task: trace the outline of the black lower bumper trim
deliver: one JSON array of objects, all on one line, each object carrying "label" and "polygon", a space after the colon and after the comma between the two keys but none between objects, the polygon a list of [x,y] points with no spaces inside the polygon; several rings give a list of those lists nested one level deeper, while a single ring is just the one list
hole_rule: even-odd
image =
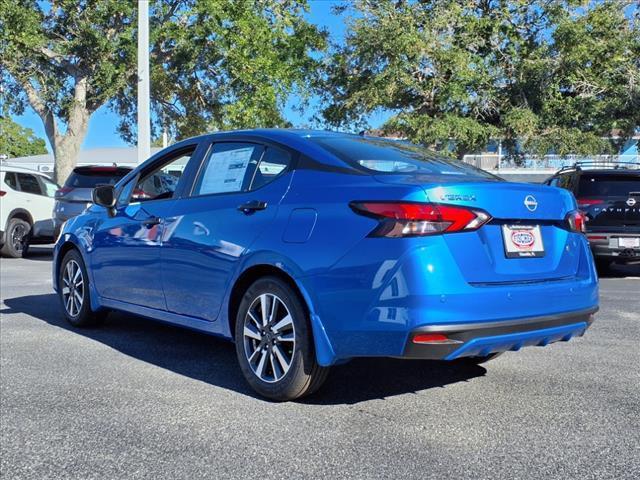
[{"label": "black lower bumper trim", "polygon": [[[403,356],[404,358],[443,359],[459,348],[466,342],[475,338],[496,336],[544,329],[585,322],[590,326],[599,307],[593,307],[588,309],[558,314],[518,319],[498,321],[470,323],[431,325],[420,327],[411,332]],[[413,339],[416,335],[424,333],[437,333],[445,335],[450,339],[459,342],[446,344],[421,344],[413,343]]]}]

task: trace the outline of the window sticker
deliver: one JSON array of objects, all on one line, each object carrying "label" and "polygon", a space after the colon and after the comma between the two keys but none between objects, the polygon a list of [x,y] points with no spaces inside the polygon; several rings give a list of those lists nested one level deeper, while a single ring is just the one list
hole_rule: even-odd
[{"label": "window sticker", "polygon": [[244,178],[252,156],[255,147],[244,148],[212,153],[202,179],[199,194],[218,193],[241,191]]}]

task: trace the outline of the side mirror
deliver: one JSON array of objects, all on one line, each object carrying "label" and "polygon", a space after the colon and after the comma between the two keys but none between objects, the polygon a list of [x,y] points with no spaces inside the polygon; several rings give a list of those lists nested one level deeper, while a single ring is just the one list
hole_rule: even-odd
[{"label": "side mirror", "polygon": [[112,185],[98,185],[93,189],[92,194],[92,199],[95,204],[106,208],[110,210],[114,208],[116,201],[115,190]]}]

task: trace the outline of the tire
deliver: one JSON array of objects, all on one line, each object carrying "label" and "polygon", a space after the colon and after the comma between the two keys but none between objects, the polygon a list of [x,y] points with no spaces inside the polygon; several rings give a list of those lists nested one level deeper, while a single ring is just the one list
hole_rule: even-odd
[{"label": "tire", "polygon": [[3,255],[13,258],[22,258],[26,239],[28,243],[29,233],[31,229],[31,225],[24,220],[17,218],[11,218],[7,225],[7,230],[5,234],[5,242],[0,251]]},{"label": "tire", "polygon": [[[329,369],[317,365],[311,328],[304,304],[295,291],[278,277],[265,277],[254,282],[244,294],[239,307],[235,327],[235,339],[236,351],[241,370],[248,383],[259,394],[275,401],[287,401],[296,399],[314,392],[321,386],[327,376]],[[266,313],[263,317],[263,308]]]},{"label": "tire", "polygon": [[605,274],[610,272],[613,263],[611,260],[605,259],[600,258],[595,260],[596,265],[596,269],[599,275]]},{"label": "tire", "polygon": [[495,352],[497,353],[492,353],[486,356],[463,357],[455,360],[458,364],[470,366],[471,365],[478,365],[483,364],[492,360],[498,357],[505,352]]},{"label": "tire", "polygon": [[22,258],[27,258],[29,255],[30,248],[31,242],[31,232],[24,237],[22,244],[22,255],[21,253]]},{"label": "tire", "polygon": [[107,311],[102,311],[95,312],[91,310],[90,291],[88,287],[88,278],[85,266],[82,258],[80,254],[77,250],[69,250],[65,255],[60,265],[58,281],[58,292],[63,312],[68,322],[75,327],[90,327],[99,325],[105,318]]}]

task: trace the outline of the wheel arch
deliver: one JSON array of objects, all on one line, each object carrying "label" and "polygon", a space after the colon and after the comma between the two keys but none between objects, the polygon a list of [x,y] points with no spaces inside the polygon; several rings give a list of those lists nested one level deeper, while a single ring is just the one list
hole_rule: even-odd
[{"label": "wheel arch", "polygon": [[244,292],[258,279],[268,276],[273,276],[278,278],[283,281],[292,288],[301,301],[307,314],[310,315],[311,311],[308,302],[295,281],[287,272],[273,265],[267,264],[258,264],[250,267],[243,271],[236,280],[230,292],[229,297],[227,316],[229,325],[228,326],[232,338],[235,338],[235,326],[237,314]]},{"label": "wheel arch", "polygon": [[303,287],[286,271],[271,264],[255,264],[243,271],[235,281],[229,295],[227,311],[227,319],[229,331],[232,339],[235,340],[235,328],[237,313],[244,293],[250,285],[260,278],[267,276],[273,276],[280,279],[292,288],[301,301],[311,323],[315,354],[318,362],[322,366],[328,366],[335,363],[337,359],[333,348],[322,323],[315,311],[311,299]]},{"label": "wheel arch", "polygon": [[52,270],[52,278],[54,289],[57,293],[58,289],[58,281],[60,274],[60,266],[66,254],[72,250],[76,250],[82,259],[86,270],[91,302],[91,308],[94,312],[100,310],[102,307],[99,300],[99,296],[95,286],[91,269],[87,260],[86,251],[79,242],[77,237],[66,233],[65,237],[61,237],[54,250],[54,262]]},{"label": "wheel arch", "polygon": [[31,215],[26,209],[20,208],[16,208],[11,211],[7,217],[7,224],[5,227],[5,231],[11,219],[17,218],[26,221],[31,226],[35,225],[33,219]]}]

